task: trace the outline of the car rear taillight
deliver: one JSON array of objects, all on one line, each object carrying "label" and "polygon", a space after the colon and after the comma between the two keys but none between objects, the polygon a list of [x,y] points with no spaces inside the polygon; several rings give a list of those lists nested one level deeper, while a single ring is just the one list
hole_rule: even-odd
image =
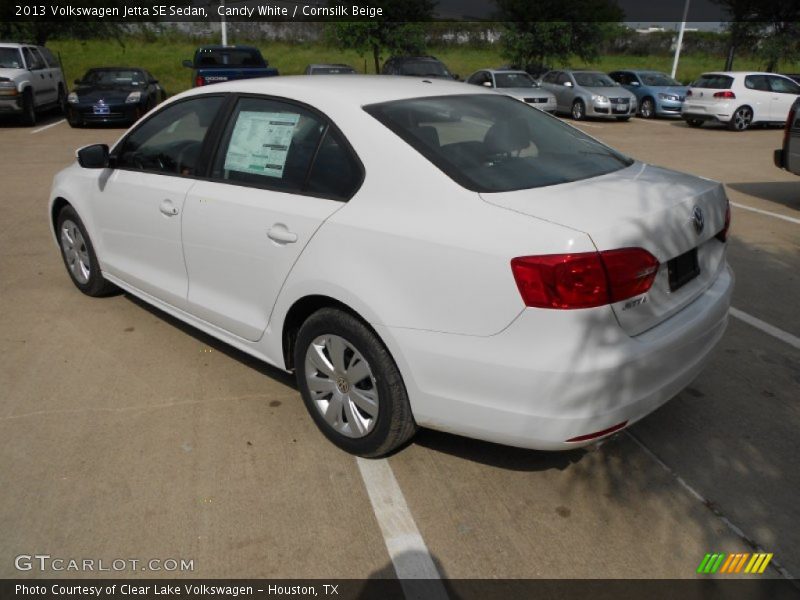
[{"label": "car rear taillight", "polygon": [[644,293],[652,286],[659,264],[656,258],[642,248],[624,248],[624,249],[582,253],[518,257],[511,260],[512,272],[525,305],[529,307],[560,309],[574,309],[595,307],[617,302]]},{"label": "car rear taillight", "polygon": [[735,94],[731,91],[730,90],[727,90],[723,91],[717,92],[713,94],[713,97],[716,98],[735,99],[736,98]]},{"label": "car rear taillight", "polygon": [[714,237],[723,242],[726,242],[728,235],[731,222],[731,214],[730,203],[728,202],[727,204],[724,225],[723,229]]},{"label": "car rear taillight", "polygon": [[205,81],[203,77],[199,75],[197,75],[195,81],[195,86],[197,87],[205,85]]}]

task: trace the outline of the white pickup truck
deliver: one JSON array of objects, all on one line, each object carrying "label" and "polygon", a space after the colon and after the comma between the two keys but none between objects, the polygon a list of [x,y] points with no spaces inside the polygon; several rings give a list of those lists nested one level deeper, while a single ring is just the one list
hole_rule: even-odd
[{"label": "white pickup truck", "polygon": [[23,124],[32,125],[36,124],[37,113],[47,109],[57,107],[64,113],[66,108],[67,88],[59,61],[48,48],[39,46],[16,43],[0,43],[0,114],[13,114],[18,116]]}]

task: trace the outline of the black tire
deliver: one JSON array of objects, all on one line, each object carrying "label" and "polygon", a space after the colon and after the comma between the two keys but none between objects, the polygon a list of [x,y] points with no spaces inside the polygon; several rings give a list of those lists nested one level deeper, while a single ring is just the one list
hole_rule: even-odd
[{"label": "black tire", "polygon": [[67,121],[69,125],[73,128],[80,128],[84,126],[80,119],[71,112],[68,112]]},{"label": "black tire", "polygon": [[[117,292],[118,288],[103,278],[93,246],[83,223],[75,210],[70,206],[65,206],[58,215],[56,231],[63,261],[71,280],[82,293],[92,297],[98,297],[107,296]],[[65,250],[65,245],[63,241],[64,230],[68,222],[74,224],[80,232],[83,239],[82,247],[89,260],[88,279],[85,283],[78,280],[70,265],[70,261]]]},{"label": "black tire", "polygon": [[751,127],[753,118],[753,110],[748,106],[740,106],[733,114],[727,125],[730,130],[739,132],[747,130]]},{"label": "black tire", "polygon": [[696,128],[701,128],[704,122],[702,119],[685,119],[685,121],[689,127]]},{"label": "black tire", "polygon": [[639,108],[639,113],[642,118],[650,119],[655,118],[655,104],[653,98],[647,97],[643,99],[641,104]]},{"label": "black tire", "polygon": [[631,117],[629,116],[619,116],[621,117],[616,117],[617,121],[623,122],[627,122],[629,121]]},{"label": "black tire", "polygon": [[[377,335],[358,319],[349,313],[333,308],[323,308],[312,314],[303,324],[299,330],[294,348],[294,362],[298,386],[307,409],[320,431],[334,444],[347,452],[364,457],[380,457],[392,452],[407,442],[417,430],[402,377],[392,357]],[[307,370],[306,355],[313,342],[322,336],[337,336],[345,341],[363,357],[371,374],[369,381],[377,393],[378,401],[377,415],[371,430],[361,437],[349,437],[338,431],[326,421],[313,399],[306,376]],[[356,363],[351,354],[351,366]]]},{"label": "black tire", "polygon": [[32,126],[36,124],[36,112],[33,95],[29,87],[23,93],[22,107],[23,111],[20,119],[23,125],[28,126]]},{"label": "black tire", "polygon": [[586,110],[585,105],[583,101],[578,99],[573,102],[571,111],[571,115],[574,120],[579,121],[585,119],[586,115]]}]

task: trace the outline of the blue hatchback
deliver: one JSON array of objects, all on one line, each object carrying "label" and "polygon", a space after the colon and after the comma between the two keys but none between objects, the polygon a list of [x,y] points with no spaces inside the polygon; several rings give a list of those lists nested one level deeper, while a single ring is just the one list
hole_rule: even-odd
[{"label": "blue hatchback", "polygon": [[669,117],[680,117],[688,86],[684,86],[668,75],[661,72],[645,70],[618,70],[608,74],[612,79],[634,94],[637,98],[639,109],[639,115],[645,118],[652,118],[656,116]]}]

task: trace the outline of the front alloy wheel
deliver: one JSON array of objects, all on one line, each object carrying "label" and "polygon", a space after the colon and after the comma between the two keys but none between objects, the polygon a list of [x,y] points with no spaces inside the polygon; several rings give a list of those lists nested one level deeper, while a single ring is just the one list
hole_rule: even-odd
[{"label": "front alloy wheel", "polygon": [[585,108],[584,103],[580,100],[576,100],[572,106],[572,118],[575,120],[582,120],[585,116]]},{"label": "front alloy wheel", "polygon": [[76,223],[69,219],[65,219],[61,224],[60,231],[60,238],[62,251],[66,265],[72,276],[77,283],[84,285],[88,283],[91,273],[91,260],[85,240],[81,232]]},{"label": "front alloy wheel", "polygon": [[653,100],[649,98],[643,99],[640,109],[640,113],[643,118],[653,118],[655,114],[655,109]]},{"label": "front alloy wheel", "polygon": [[743,106],[735,111],[729,123],[729,128],[735,131],[745,131],[751,126],[753,118],[753,110],[746,106]]}]

